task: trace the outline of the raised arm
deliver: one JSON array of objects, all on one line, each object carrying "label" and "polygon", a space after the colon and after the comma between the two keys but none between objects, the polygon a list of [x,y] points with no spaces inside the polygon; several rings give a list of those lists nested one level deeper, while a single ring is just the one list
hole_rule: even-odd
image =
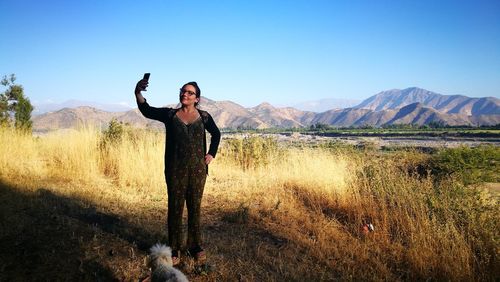
[{"label": "raised arm", "polygon": [[166,121],[168,109],[166,108],[161,108],[151,107],[143,96],[141,92],[145,90],[148,85],[148,81],[143,79],[137,83],[134,91],[136,98],[137,104],[140,111],[146,118],[157,120],[162,122]]}]

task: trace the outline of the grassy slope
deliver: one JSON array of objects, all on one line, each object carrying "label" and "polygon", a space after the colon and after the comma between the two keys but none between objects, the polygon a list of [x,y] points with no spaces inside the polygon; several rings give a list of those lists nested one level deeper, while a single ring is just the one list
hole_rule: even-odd
[{"label": "grassy slope", "polygon": [[[253,281],[314,280],[413,280],[417,279],[488,280],[498,279],[498,200],[465,188],[453,180],[437,182],[430,176],[416,174],[418,164],[425,162],[425,155],[407,154],[392,158],[382,158],[346,150],[318,149],[280,149],[260,139],[246,145],[227,143],[211,168],[202,205],[205,244],[209,257],[209,267],[199,269],[188,258],[180,268],[194,281],[231,280]],[[165,242],[166,196],[162,173],[163,139],[161,135],[142,133],[128,135],[120,142],[103,144],[104,137],[89,129],[66,134],[35,139],[6,130],[0,132],[0,142],[5,145],[0,152],[0,250],[0,278],[19,280],[124,280],[131,281],[148,275],[144,261],[149,247],[158,241]],[[365,235],[360,231],[361,223],[371,221],[375,226],[375,232]]]}]

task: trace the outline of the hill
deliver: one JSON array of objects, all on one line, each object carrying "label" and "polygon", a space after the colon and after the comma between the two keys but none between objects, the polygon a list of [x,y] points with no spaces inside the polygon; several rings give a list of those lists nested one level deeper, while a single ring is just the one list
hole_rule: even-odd
[{"label": "hill", "polygon": [[[291,107],[280,108],[265,102],[251,108],[246,108],[232,101],[215,101],[208,98],[202,97],[200,104],[200,109],[207,110],[212,116],[220,128],[245,128],[260,129],[277,127],[282,128],[295,128],[306,127],[320,123],[337,127],[378,126],[397,124],[412,124],[423,125],[431,123],[437,123],[455,126],[460,125],[495,125],[500,123],[500,100],[492,97],[480,98],[473,98],[457,95],[443,95],[418,88],[408,88],[403,90],[391,90],[382,92],[367,99],[354,108],[333,109],[319,113],[299,110]],[[144,118],[140,112],[136,109],[123,112],[109,112],[89,107],[76,107],[47,113],[33,117],[35,132],[43,132],[58,129],[73,128],[81,124],[90,124],[100,127],[106,126],[112,118],[137,127],[145,127],[163,129],[162,123]],[[174,109],[180,105],[166,105]]]},{"label": "hill", "polygon": [[411,87],[402,90],[396,89],[381,92],[365,100],[353,108],[368,109],[378,111],[389,109],[398,109],[414,103],[420,103],[425,107],[432,108],[442,113],[451,114],[462,114],[470,116],[487,115],[500,115],[500,100],[494,97],[472,98],[461,95],[443,95],[423,89],[415,87]]}]

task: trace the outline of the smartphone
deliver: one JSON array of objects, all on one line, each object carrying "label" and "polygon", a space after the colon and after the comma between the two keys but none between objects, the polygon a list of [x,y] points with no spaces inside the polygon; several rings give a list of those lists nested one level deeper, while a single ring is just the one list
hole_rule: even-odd
[{"label": "smartphone", "polygon": [[147,81],[149,80],[150,74],[151,73],[145,73],[143,79]]}]

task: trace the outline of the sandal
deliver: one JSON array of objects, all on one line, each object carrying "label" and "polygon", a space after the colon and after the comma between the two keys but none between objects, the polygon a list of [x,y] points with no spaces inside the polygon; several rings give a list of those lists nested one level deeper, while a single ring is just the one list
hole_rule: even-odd
[{"label": "sandal", "polygon": [[180,260],[179,253],[178,251],[172,251],[172,265],[175,266],[179,265],[180,264]]},{"label": "sandal", "polygon": [[195,247],[190,249],[189,252],[190,256],[191,256],[196,260],[194,261],[198,262],[202,263],[206,261],[206,254],[204,250],[199,246],[197,246]]},{"label": "sandal", "polygon": [[203,250],[195,254],[194,259],[195,257],[195,261],[202,263],[204,263],[206,260],[206,254]]}]

